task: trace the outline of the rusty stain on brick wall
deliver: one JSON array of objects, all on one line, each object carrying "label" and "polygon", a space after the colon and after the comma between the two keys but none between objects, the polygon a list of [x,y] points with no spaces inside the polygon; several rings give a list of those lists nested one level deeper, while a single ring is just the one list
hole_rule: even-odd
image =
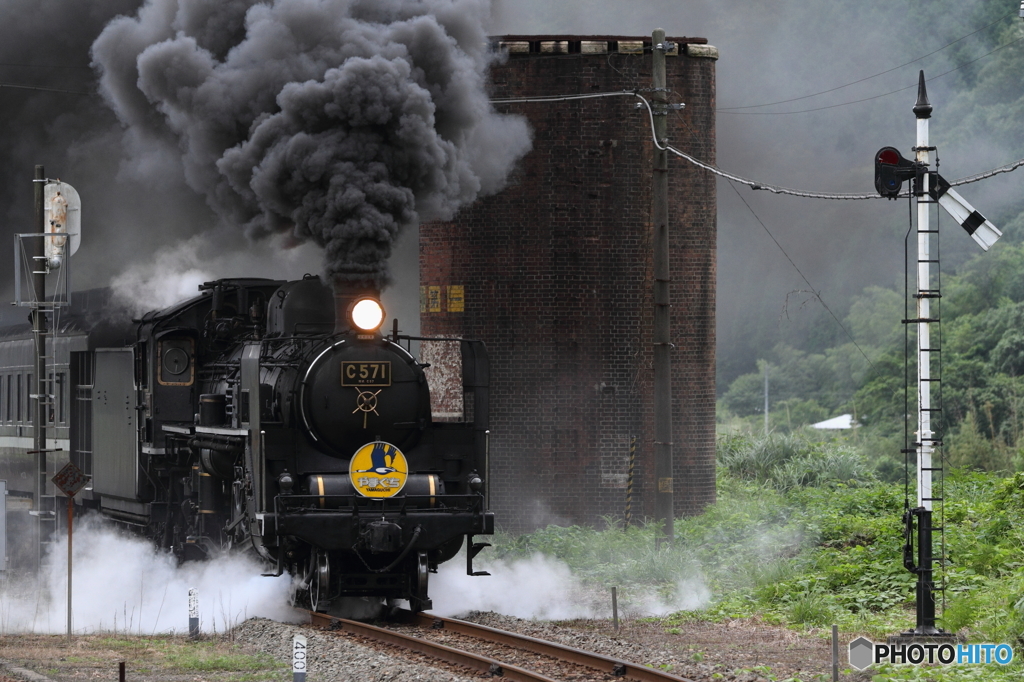
[{"label": "rusty stain on brick wall", "polygon": [[430,389],[432,414],[435,421],[462,421],[464,417],[464,399],[462,382],[460,346],[458,342],[446,341],[423,341],[420,348],[420,361],[430,365],[424,371]]}]

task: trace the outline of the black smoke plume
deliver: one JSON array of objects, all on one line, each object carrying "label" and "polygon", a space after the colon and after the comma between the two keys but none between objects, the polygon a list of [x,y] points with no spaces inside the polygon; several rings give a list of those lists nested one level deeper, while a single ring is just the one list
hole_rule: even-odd
[{"label": "black smoke plume", "polygon": [[489,6],[485,0],[281,0],[267,3],[244,0],[148,0],[134,16],[121,16],[110,22],[91,47],[103,94],[129,133],[129,151],[137,165],[173,146],[180,152],[186,183],[203,196],[224,224],[241,226],[251,239],[285,233],[298,242],[311,240],[325,248],[325,275],[336,280],[383,286],[390,280],[386,262],[399,230],[420,220],[445,219],[479,195],[500,190],[513,163],[529,150],[529,132],[524,120],[494,113],[486,94],[486,70],[491,58],[484,28]]}]

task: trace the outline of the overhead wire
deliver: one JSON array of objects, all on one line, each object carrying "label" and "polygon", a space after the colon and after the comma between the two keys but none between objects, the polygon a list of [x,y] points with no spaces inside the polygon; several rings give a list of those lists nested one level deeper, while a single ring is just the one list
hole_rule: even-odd
[{"label": "overhead wire", "polygon": [[[598,97],[623,96],[632,96],[641,100],[646,108],[649,116],[653,143],[660,150],[672,152],[700,167],[733,181],[748,185],[751,181],[726,173],[708,164],[701,162],[669,145],[662,145],[654,133],[653,111],[649,101],[637,92],[622,91],[621,92],[595,93],[580,95],[562,95],[533,98],[508,98],[492,100],[492,103],[551,102],[590,99]],[[836,315],[829,307],[818,292],[756,213],[731,182],[730,187],[735,191],[747,208],[808,286],[813,294],[847,336],[872,368],[874,364]],[[799,193],[800,196],[812,196],[818,198],[835,198],[841,195],[830,196],[812,193]],[[877,194],[856,198],[879,198]],[[781,188],[771,187],[776,191],[782,194]],[[756,188],[769,188],[769,186],[760,186]],[[844,196],[840,198],[853,198]]]},{"label": "overhead wire", "polygon": [[562,95],[542,96],[526,98],[496,98],[489,100],[493,104],[530,103],[536,103],[566,101],[619,96],[634,96],[641,90],[624,90],[610,92],[570,95]]},{"label": "overhead wire", "polygon": [[[652,138],[656,146],[718,176],[747,186],[754,190],[761,190],[773,193],[808,198],[832,200],[874,200],[883,198],[877,193],[840,193],[814,192],[790,188],[749,179],[723,170],[712,164],[706,163],[670,145],[662,145],[653,135],[653,111],[649,101],[640,94],[641,90],[624,91],[570,95],[558,95],[522,98],[498,98],[490,100],[494,104],[534,103],[546,103],[620,96],[634,97],[642,102],[647,111],[652,131]],[[949,182],[950,186],[961,186],[992,177],[999,174],[1011,172],[1024,166],[1024,159],[1020,159],[1006,165],[953,181]],[[910,196],[910,191],[900,192],[900,197]]]},{"label": "overhead wire", "polygon": [[85,65],[68,65],[46,64],[32,64],[24,63],[0,62],[0,67],[21,68],[34,68],[53,69],[76,70],[85,70],[92,71],[92,67]]},{"label": "overhead wire", "polygon": [[810,192],[763,183],[745,178],[722,170],[710,164],[705,163],[688,154],[669,145],[663,145],[655,137],[653,131],[654,127],[653,110],[648,100],[638,93],[631,93],[642,101],[647,110],[651,127],[654,143],[659,149],[670,152],[682,158],[699,167],[709,171],[719,176],[748,186],[756,190],[764,190],[778,194],[784,194],[808,198],[847,200],[853,200],[876,199],[881,198],[877,193],[868,194],[848,193],[832,193]]},{"label": "overhead wire", "polygon": [[78,95],[87,96],[99,96],[99,94],[95,92],[74,91],[70,90],[37,86],[32,86],[4,83],[0,83],[0,88],[20,89]]},{"label": "overhead wire", "polygon": [[[650,125],[653,144],[660,150],[670,152],[701,168],[730,181],[730,186],[808,286],[817,299],[873,369],[875,365],[864,350],[859,346],[849,330],[842,323],[764,223],[732,183],[740,183],[757,190],[765,190],[778,194],[784,194],[807,198],[852,200],[881,198],[879,194],[831,193],[807,192],[758,182],[721,170],[671,146],[660,142],[654,132],[654,114],[650,102],[636,90],[575,95],[559,95],[530,98],[504,98],[491,100],[496,104],[557,102],[619,96],[630,96],[639,99],[647,111]],[[951,186],[975,182],[1000,173],[1010,172],[1024,165],[1024,158],[1005,166],[951,182]],[[901,198],[911,195],[908,191],[900,193]]]},{"label": "overhead wire", "polygon": [[[881,98],[917,87],[917,83],[881,94],[837,104],[793,111],[779,112],[749,112],[722,110],[716,110],[725,114],[758,116],[764,116],[787,115],[819,111],[841,107],[873,100]],[[1004,48],[1020,42],[1024,39],[1024,35],[997,47],[989,52],[947,71],[927,79],[933,81],[966,67]]]},{"label": "overhead wire", "polygon": [[875,366],[873,362],[859,345],[851,333],[839,319],[823,299],[820,292],[815,288],[789,255],[784,248],[756,213],[731,181],[729,185],[741,200],[751,214],[764,230],[807,285],[814,296],[825,309],[859,352],[873,370]]},{"label": "overhead wire", "polygon": [[965,39],[990,28],[1010,17],[1018,14],[1016,9],[993,22],[966,35],[956,39],[929,53],[900,65],[872,75],[838,86],[818,92],[806,95],[768,103],[735,107],[720,107],[715,110],[719,112],[735,112],[741,109],[750,109],[771,106],[803,100],[829,93],[876,78],[927,58]]},{"label": "overhead wire", "polygon": [[[778,240],[761,219],[731,181],[729,185],[753,217],[761,226],[794,269],[808,286],[810,291],[843,332],[872,369],[876,366],[873,362],[859,345],[851,333],[823,299],[819,290],[816,289]],[[653,112],[648,102],[644,99],[650,118],[653,142],[665,151],[673,150],[670,146],[660,147],[654,132]],[[684,125],[689,129],[684,120]]]}]

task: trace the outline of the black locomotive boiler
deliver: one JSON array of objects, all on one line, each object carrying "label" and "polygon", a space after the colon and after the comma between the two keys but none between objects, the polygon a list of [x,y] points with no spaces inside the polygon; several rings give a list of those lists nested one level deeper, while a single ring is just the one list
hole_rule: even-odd
[{"label": "black locomotive boiler", "polygon": [[[474,536],[493,533],[493,515],[486,509],[489,364],[483,343],[452,338],[462,362],[463,419],[456,421],[432,420],[426,369],[410,352],[412,337],[381,333],[384,312],[374,291],[324,287],[316,277],[301,280],[225,279],[201,285],[199,296],[134,321],[132,343],[103,348],[87,342],[56,344],[55,359],[59,372],[63,346],[69,376],[52,390],[87,397],[88,410],[66,425],[71,460],[92,475],[92,489],[80,500],[106,516],[139,529],[184,560],[199,559],[226,549],[253,550],[268,563],[268,575],[292,574],[297,602],[322,610],[336,610],[349,596],[407,600],[415,610],[430,608],[428,575],[467,544],[467,571],[485,543],[474,542]],[[6,348],[18,340],[0,341],[0,365]],[[50,415],[60,433],[59,415]]]}]

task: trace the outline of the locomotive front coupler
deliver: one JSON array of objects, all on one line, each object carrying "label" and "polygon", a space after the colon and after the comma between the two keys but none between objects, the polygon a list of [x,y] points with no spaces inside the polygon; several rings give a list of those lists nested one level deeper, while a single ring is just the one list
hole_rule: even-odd
[{"label": "locomotive front coupler", "polygon": [[390,522],[383,519],[364,523],[360,536],[359,542],[368,548],[371,554],[392,553],[400,550],[402,546],[402,527],[395,523]]},{"label": "locomotive front coupler", "polygon": [[[393,553],[401,548],[399,555],[386,566],[381,568],[372,568],[360,552],[359,547],[362,543],[365,547],[367,538],[365,532],[351,549],[369,571],[378,574],[390,572],[400,565],[415,547],[423,531],[422,527],[418,525],[413,529],[412,535],[408,542],[402,548],[401,541],[401,528],[398,528],[397,537],[391,529],[385,529],[387,522],[383,521],[370,523],[370,542],[374,541],[373,535],[376,529],[382,531],[386,536],[382,541],[382,546],[394,547],[380,552],[376,552],[371,548],[371,553],[380,553],[386,552]],[[396,540],[397,544],[391,545]]]}]

